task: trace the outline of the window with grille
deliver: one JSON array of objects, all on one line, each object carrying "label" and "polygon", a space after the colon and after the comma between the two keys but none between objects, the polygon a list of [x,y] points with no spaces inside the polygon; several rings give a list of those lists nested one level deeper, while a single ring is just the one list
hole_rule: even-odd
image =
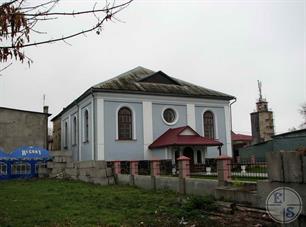
[{"label": "window with grille", "polygon": [[209,138],[214,139],[215,137],[215,132],[214,127],[215,129],[214,120],[214,116],[212,112],[210,111],[206,111],[204,114],[203,119],[204,117],[204,136]]},{"label": "window with grille", "polygon": [[0,175],[7,175],[7,164],[2,162],[0,162]]},{"label": "window with grille", "polygon": [[132,133],[133,127],[132,116],[132,112],[129,108],[125,107],[122,107],[118,112],[118,139],[121,140],[132,140],[133,136]]},{"label": "window with grille", "polygon": [[16,163],[12,164],[12,173],[16,175],[17,174],[30,174],[31,172],[31,165],[29,163],[19,162],[21,163]]}]

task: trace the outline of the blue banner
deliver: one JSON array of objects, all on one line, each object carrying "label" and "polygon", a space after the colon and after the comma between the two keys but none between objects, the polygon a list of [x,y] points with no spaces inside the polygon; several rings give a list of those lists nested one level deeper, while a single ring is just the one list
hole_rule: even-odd
[{"label": "blue banner", "polygon": [[13,159],[48,159],[50,158],[49,153],[49,151],[43,148],[35,146],[24,146],[16,149],[10,154],[10,158]]},{"label": "blue banner", "polygon": [[6,153],[1,150],[0,151],[0,159],[6,159],[10,158],[10,155],[7,153]]}]

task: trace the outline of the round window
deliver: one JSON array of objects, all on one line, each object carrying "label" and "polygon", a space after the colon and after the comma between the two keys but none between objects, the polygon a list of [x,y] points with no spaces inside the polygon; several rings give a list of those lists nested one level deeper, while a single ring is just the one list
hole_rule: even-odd
[{"label": "round window", "polygon": [[164,120],[168,123],[173,123],[176,119],[176,113],[173,109],[169,108],[168,108],[164,110],[163,115]]}]

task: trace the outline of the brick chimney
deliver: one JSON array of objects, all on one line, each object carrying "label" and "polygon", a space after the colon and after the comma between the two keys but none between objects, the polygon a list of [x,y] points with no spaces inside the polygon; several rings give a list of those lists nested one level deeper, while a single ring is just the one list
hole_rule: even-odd
[{"label": "brick chimney", "polygon": [[43,106],[43,111],[44,113],[48,113],[48,108],[50,107],[46,106]]}]

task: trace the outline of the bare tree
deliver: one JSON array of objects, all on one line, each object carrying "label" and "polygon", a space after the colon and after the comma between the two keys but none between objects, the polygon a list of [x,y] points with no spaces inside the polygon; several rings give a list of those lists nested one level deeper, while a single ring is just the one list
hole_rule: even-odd
[{"label": "bare tree", "polygon": [[[98,7],[96,2],[89,10],[66,12],[59,12],[55,10],[57,5],[62,0],[43,0],[39,1],[35,0],[6,0],[6,2],[0,5],[0,62],[8,64],[5,66],[0,68],[0,72],[12,64],[7,62],[14,60],[22,62],[26,61],[29,65],[33,62],[29,57],[25,55],[24,49],[28,47],[42,45],[62,41],[66,42],[66,40],[94,31],[99,35],[102,30],[102,26],[104,22],[112,20],[117,20],[116,15],[130,4],[134,0],[127,0],[121,3],[116,3],[115,0],[112,3],[108,2],[103,2],[103,7]],[[82,15],[91,15],[96,19],[96,23],[92,24],[89,24],[87,28],[80,27],[78,31],[72,33],[64,36],[60,34],[55,38],[44,38],[46,33],[38,30],[36,25],[40,22],[46,22],[53,23],[54,20],[59,20],[64,17],[77,17]],[[34,33],[44,37],[41,41],[32,42],[30,37]]]},{"label": "bare tree", "polygon": [[299,111],[303,118],[303,122],[300,126],[300,128],[306,128],[306,102],[303,104],[302,104],[299,110]]}]

